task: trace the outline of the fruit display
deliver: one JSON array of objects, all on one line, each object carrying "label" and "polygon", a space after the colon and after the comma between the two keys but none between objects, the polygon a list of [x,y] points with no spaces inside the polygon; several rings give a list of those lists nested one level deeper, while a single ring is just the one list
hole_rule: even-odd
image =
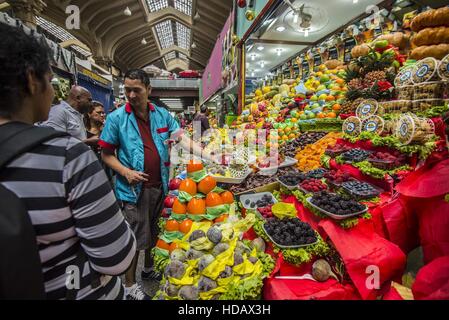
[{"label": "fruit display", "polygon": [[333,146],[326,149],[325,154],[329,156],[334,158],[339,155],[350,150],[350,147],[346,145],[337,143],[337,144]]},{"label": "fruit display", "polygon": [[308,145],[312,144],[316,142],[328,134],[324,132],[306,132],[301,135],[293,141],[287,144],[286,144],[280,148],[280,153],[285,155],[286,156],[290,157],[294,157],[296,154],[298,150],[302,149]]},{"label": "fruit display", "polygon": [[268,205],[270,206],[259,208],[257,208],[258,211],[263,218],[266,219],[272,218],[274,216],[272,210],[273,205]]},{"label": "fruit display", "polygon": [[367,159],[371,153],[371,152],[357,148],[353,149],[351,149],[351,150],[342,154],[342,159],[349,162],[359,162],[363,161]]},{"label": "fruit display", "polygon": [[367,207],[354,200],[338,194],[328,193],[330,192],[323,191],[312,196],[310,202],[314,205],[325,211],[325,212],[340,216],[350,215],[363,212]]},{"label": "fruit display", "polygon": [[389,170],[400,166],[404,163],[405,159],[405,156],[396,152],[396,155],[386,152],[374,152],[369,156],[368,160],[373,166],[380,169]]},{"label": "fruit display", "polygon": [[328,171],[329,170],[327,170],[323,168],[317,168],[319,169],[312,170],[306,173],[307,178],[316,179],[322,179]]},{"label": "fruit display", "polygon": [[244,195],[240,197],[240,200],[244,207],[244,208],[249,209],[255,209],[259,208],[266,207],[275,203],[275,200],[272,194],[268,193],[262,193],[260,194],[248,195]]},{"label": "fruit display", "polygon": [[310,179],[303,181],[300,185],[301,189],[305,191],[314,193],[322,191],[327,190],[328,186],[321,181],[322,180],[316,179]]},{"label": "fruit display", "polygon": [[325,152],[328,147],[336,144],[337,139],[341,137],[341,133],[330,133],[315,143],[307,146],[296,155],[295,157],[298,161],[297,167],[302,171],[307,172],[311,170],[317,169],[321,167],[320,161],[322,156]]},{"label": "fruit display", "polygon": [[342,188],[350,195],[356,198],[357,199],[365,199],[375,197],[379,195],[380,191],[376,188],[370,184],[368,183],[355,180],[350,180],[352,181],[347,181],[342,183]]},{"label": "fruit display", "polygon": [[280,176],[278,178],[280,182],[281,182],[288,187],[294,187],[299,185],[299,183],[300,183],[306,179],[306,177],[304,174],[300,173],[295,173],[297,174],[291,174]]},{"label": "fruit display", "polygon": [[284,219],[270,218],[264,225],[265,231],[270,238],[274,241],[275,245],[282,247],[293,247],[298,246],[309,245],[315,243],[317,239],[315,232],[310,225],[302,221],[297,218],[288,219]]},{"label": "fruit display", "polygon": [[344,172],[340,170],[333,170],[328,172],[327,171],[324,175],[324,179],[325,178],[327,182],[336,186],[340,186],[343,182],[349,181],[351,178],[350,174],[346,172]]}]

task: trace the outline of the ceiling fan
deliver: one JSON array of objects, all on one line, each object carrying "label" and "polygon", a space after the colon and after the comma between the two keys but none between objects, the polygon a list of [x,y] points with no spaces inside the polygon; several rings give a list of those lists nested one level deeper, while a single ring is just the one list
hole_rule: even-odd
[{"label": "ceiling fan", "polygon": [[300,18],[299,21],[299,27],[303,29],[308,29],[311,27],[312,21],[313,16],[312,15],[305,12],[304,11],[305,7],[305,3],[303,4],[299,7],[294,7],[290,0],[284,0],[284,1],[293,11],[296,16]]}]

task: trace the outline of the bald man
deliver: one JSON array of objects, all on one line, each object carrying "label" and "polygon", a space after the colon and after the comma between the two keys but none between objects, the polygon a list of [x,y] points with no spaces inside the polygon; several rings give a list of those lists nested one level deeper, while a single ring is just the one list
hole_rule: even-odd
[{"label": "bald man", "polygon": [[83,120],[83,114],[87,112],[92,102],[92,97],[90,92],[86,89],[80,86],[73,86],[70,91],[68,96],[67,101],[63,101],[59,104],[52,107],[50,111],[48,120],[38,125],[51,127],[59,131],[66,132],[72,136],[90,145],[95,145],[98,141],[97,137],[87,139],[86,130]]}]

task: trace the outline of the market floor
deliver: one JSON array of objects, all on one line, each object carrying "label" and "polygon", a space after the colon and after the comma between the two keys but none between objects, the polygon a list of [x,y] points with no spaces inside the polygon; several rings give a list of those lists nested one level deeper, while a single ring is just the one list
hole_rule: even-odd
[{"label": "market floor", "polygon": [[[158,281],[151,280],[147,280],[143,281],[141,278],[141,273],[143,269],[144,265],[144,255],[143,251],[142,251],[139,257],[139,259],[137,269],[137,283],[143,288],[144,292],[150,296],[150,297],[154,297],[159,288],[160,282]],[[124,282],[124,277],[122,277],[122,281]]]}]

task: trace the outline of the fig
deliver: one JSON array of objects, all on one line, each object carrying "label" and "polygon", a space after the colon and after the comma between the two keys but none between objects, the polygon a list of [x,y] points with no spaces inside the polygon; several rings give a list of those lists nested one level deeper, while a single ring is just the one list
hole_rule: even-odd
[{"label": "fig", "polygon": [[165,275],[166,277],[170,277],[178,279],[182,279],[182,278],[184,275],[186,270],[184,265],[182,262],[175,260],[176,261],[171,261],[167,266],[165,270]]},{"label": "fig", "polygon": [[324,282],[328,280],[331,277],[335,278],[338,282],[338,279],[336,275],[332,272],[331,267],[327,261],[323,259],[316,260],[312,267],[312,275],[314,279],[320,282]]},{"label": "fig", "polygon": [[181,299],[186,300],[198,300],[199,298],[199,292],[197,287],[191,286],[184,286],[180,288],[178,295]]},{"label": "fig", "polygon": [[253,264],[254,264],[259,260],[257,259],[259,258],[255,257],[252,256],[247,259]]},{"label": "fig", "polygon": [[192,242],[203,237],[206,237],[206,233],[205,235],[204,231],[200,230],[196,230],[190,235],[189,239],[189,242]]},{"label": "fig", "polygon": [[207,233],[207,237],[212,243],[217,244],[222,240],[222,233],[220,229],[216,227],[210,227]]},{"label": "fig", "polygon": [[233,273],[233,271],[231,267],[230,266],[226,266],[224,270],[225,271],[223,271],[219,274],[219,278],[223,278],[222,279],[231,277]]},{"label": "fig", "polygon": [[175,285],[174,285],[167,281],[167,282],[164,289],[166,294],[170,297],[176,297],[178,295],[179,291],[179,287]]},{"label": "fig", "polygon": [[202,275],[198,283],[198,288],[199,292],[206,292],[214,289],[217,288],[217,283],[211,279],[207,277],[203,276]]},{"label": "fig", "polygon": [[191,249],[188,250],[186,254],[186,259],[189,260],[195,260],[201,258],[204,254],[203,252],[196,250],[191,248]]},{"label": "fig", "polygon": [[216,245],[212,251],[212,254],[215,256],[217,256],[222,253],[229,249],[229,244],[225,243],[220,243]]},{"label": "fig", "polygon": [[242,264],[244,262],[242,254],[241,254],[237,252],[235,252],[234,255],[234,266],[236,266]]},{"label": "fig", "polygon": [[204,270],[207,266],[215,260],[215,258],[214,256],[210,254],[207,254],[201,257],[198,265],[198,269],[200,272]]},{"label": "fig", "polygon": [[255,239],[251,242],[251,247],[254,248],[259,252],[265,252],[266,246],[265,241],[261,238],[260,237]]},{"label": "fig", "polygon": [[186,258],[186,252],[184,250],[180,249],[176,249],[171,253],[170,258],[172,261],[176,260],[181,262],[185,262]]}]

